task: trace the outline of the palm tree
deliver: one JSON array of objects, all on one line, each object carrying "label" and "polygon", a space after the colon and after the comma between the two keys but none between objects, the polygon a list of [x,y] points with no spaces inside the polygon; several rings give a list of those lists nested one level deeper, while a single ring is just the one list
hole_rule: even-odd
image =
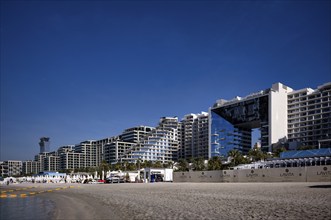
[{"label": "palm tree", "polygon": [[179,159],[178,164],[177,162],[178,171],[188,171],[189,169],[189,163],[184,159]]},{"label": "palm tree", "polygon": [[122,166],[120,162],[117,163],[113,165],[112,166],[112,170],[122,170]]},{"label": "palm tree", "polygon": [[136,169],[139,170],[140,170],[142,162],[140,158],[136,161]]},{"label": "palm tree", "polygon": [[242,155],[237,149],[233,149],[229,151],[228,154],[229,157],[232,157],[231,162],[233,166],[235,166],[241,163],[242,159]]},{"label": "palm tree", "polygon": [[127,169],[128,171],[132,171],[136,169],[136,167],[134,163],[128,163],[127,165]]},{"label": "palm tree", "polygon": [[144,168],[151,167],[153,166],[153,162],[151,161],[150,161],[145,160],[142,164],[143,169]]},{"label": "palm tree", "polygon": [[262,152],[260,148],[259,148],[253,147],[255,148],[250,149],[248,153],[249,157],[250,155],[251,160],[255,162],[256,161],[258,161],[263,160],[267,158],[267,154],[264,152]]},{"label": "palm tree", "polygon": [[216,156],[212,157],[212,158],[208,160],[208,170],[221,170],[222,166],[222,164],[220,158]]},{"label": "palm tree", "polygon": [[161,162],[162,161],[157,161],[154,165],[155,168],[162,168],[163,166]]},{"label": "palm tree", "polygon": [[168,163],[164,163],[163,166],[163,168],[169,168],[173,169],[173,167],[174,163],[170,161]]},{"label": "palm tree", "polygon": [[200,171],[205,170],[206,166],[205,168],[204,159],[201,157],[197,158],[196,157],[193,161],[193,164],[194,170]]},{"label": "palm tree", "polygon": [[101,175],[103,170],[103,174],[104,176],[100,179],[105,179],[106,177],[106,173],[109,169],[110,167],[108,163],[104,160],[103,160],[99,166],[98,171]]},{"label": "palm tree", "polygon": [[274,149],[273,148],[274,157],[280,157],[280,153],[287,151],[286,150],[286,148],[284,147],[279,147]]}]

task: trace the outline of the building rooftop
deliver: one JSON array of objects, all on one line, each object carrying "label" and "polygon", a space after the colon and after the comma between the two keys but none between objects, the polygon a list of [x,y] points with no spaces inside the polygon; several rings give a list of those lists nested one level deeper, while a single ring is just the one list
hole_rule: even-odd
[{"label": "building rooftop", "polygon": [[320,149],[305,150],[291,151],[286,151],[281,153],[280,156],[281,159],[304,158],[320,157],[331,156],[331,148],[322,148]]}]

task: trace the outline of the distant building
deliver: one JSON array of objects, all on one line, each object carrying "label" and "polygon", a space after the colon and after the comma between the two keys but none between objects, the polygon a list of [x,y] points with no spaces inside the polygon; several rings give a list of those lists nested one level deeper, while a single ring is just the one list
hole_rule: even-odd
[{"label": "distant building", "polygon": [[184,118],[180,121],[179,132],[178,131],[179,138],[179,142],[178,159],[182,158],[184,159],[201,157],[208,160],[209,146],[209,117],[207,112],[203,112],[200,114],[189,114],[184,116]]},{"label": "distant building", "polygon": [[81,153],[71,152],[67,152],[60,155],[60,170],[72,170],[85,167],[83,163],[82,163],[84,160],[84,155]]},{"label": "distant building", "polygon": [[46,171],[45,170],[45,160],[48,156],[52,155],[48,152],[43,152],[45,153],[40,153],[37,155],[35,155],[35,160],[33,160],[37,162],[41,165],[37,168],[39,168],[38,172]]},{"label": "distant building", "polygon": [[119,140],[115,140],[110,143],[106,144],[104,148],[105,152],[105,161],[108,163],[114,163],[122,161],[125,161],[125,158],[124,160],[126,154],[137,145],[137,143],[131,142],[126,142]]},{"label": "distant building", "polygon": [[[71,154],[67,154],[67,156],[69,155],[73,156],[68,158],[72,158],[71,161],[75,161],[76,166],[73,166],[77,168],[84,167],[95,167],[99,165],[101,161],[100,162],[101,149],[96,145],[96,141],[88,140],[82,142],[75,146],[74,150]],[[78,157],[80,160],[82,161],[78,161]]]},{"label": "distant building", "polygon": [[40,140],[39,144],[40,148],[40,153],[42,153],[49,152],[50,138],[48,137],[41,137]]},{"label": "distant building", "polygon": [[1,176],[5,177],[8,176],[17,176],[22,175],[22,161],[13,160],[10,160],[6,161],[0,161],[0,166]]},{"label": "distant building", "polygon": [[152,161],[154,162],[159,161],[163,163],[172,162],[177,160],[178,142],[178,128],[179,126],[177,117],[162,117],[160,120],[159,125],[154,129],[141,141],[137,144],[131,149],[127,151],[122,159],[129,162],[136,162],[137,160],[146,161]]},{"label": "distant building", "polygon": [[44,158],[44,169],[42,170],[47,171],[56,171],[60,170],[60,156],[56,155],[54,151],[54,154],[50,155],[48,155],[48,156]]},{"label": "distant building", "polygon": [[126,155],[128,154],[144,140],[151,132],[151,131],[156,128],[145,126],[136,126],[138,127],[134,127],[123,130],[125,131],[120,135],[112,138],[109,142],[104,145],[104,158],[107,163],[112,163],[128,161],[132,162],[132,158],[131,160],[129,156]]},{"label": "distant building", "polygon": [[22,164],[22,171],[23,175],[39,174],[37,173],[39,173],[41,169],[40,166],[41,168],[40,162],[36,161],[28,160],[27,161],[23,161]]}]

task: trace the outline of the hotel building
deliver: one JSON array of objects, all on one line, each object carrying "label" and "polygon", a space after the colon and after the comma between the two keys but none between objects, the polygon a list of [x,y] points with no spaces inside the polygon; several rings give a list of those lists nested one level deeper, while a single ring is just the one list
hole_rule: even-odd
[{"label": "hotel building", "polygon": [[254,93],[242,98],[238,97],[229,101],[221,99],[216,102],[210,110],[210,146],[209,157],[216,156],[226,157],[228,152],[232,149],[237,149],[243,153],[247,153],[251,147],[252,129],[258,128],[261,135],[261,149],[266,152],[271,151],[273,146],[280,142],[284,142],[294,149],[300,146],[312,146],[316,148],[322,143],[330,146],[331,124],[330,117],[331,95],[330,93],[331,83],[327,83],[319,87],[315,90],[309,88],[295,91],[291,88],[279,83],[275,83],[271,88]]},{"label": "hotel building", "polygon": [[121,159],[130,162],[135,162],[139,159],[143,161],[152,161],[154,162],[159,161],[163,163],[172,162],[177,160],[178,142],[178,130],[179,126],[177,117],[162,117],[160,120],[159,125],[145,136],[142,141],[126,152],[124,157]]},{"label": "hotel building", "polygon": [[200,114],[191,114],[185,115],[183,119],[180,121],[179,132],[178,131],[179,138],[179,142],[178,159],[184,158],[184,159],[201,157],[208,160],[209,146],[209,137],[208,139],[209,132],[209,115],[205,111]]},{"label": "hotel building", "polygon": [[144,126],[139,126],[137,127],[129,128],[124,131],[120,136],[120,139],[125,142],[138,143],[139,143],[154,129],[155,129],[154,127]]},{"label": "hotel building", "polygon": [[28,175],[35,174],[39,173],[41,169],[40,166],[40,162],[36,161],[28,160],[27,161],[23,161],[22,164],[22,171],[23,175]]},{"label": "hotel building", "polygon": [[331,146],[331,83],[326,83],[315,90],[308,88],[303,89],[291,92],[288,96],[288,141],[292,149],[300,146],[312,146],[316,147]]}]

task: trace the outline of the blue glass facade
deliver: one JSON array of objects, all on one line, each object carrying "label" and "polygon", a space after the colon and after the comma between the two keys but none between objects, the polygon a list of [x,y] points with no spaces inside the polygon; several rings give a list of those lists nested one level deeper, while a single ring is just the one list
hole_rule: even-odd
[{"label": "blue glass facade", "polygon": [[218,104],[212,108],[210,114],[211,121],[210,132],[211,133],[210,144],[211,148],[210,153],[211,157],[215,156],[226,157],[229,151],[235,148],[245,154],[251,149],[252,129],[259,128],[261,135],[261,140],[262,150],[268,150],[269,132],[269,128],[268,121],[269,117],[268,104],[269,102],[267,93],[263,93],[260,97],[244,100],[240,100],[229,103],[226,102],[218,106]]},{"label": "blue glass facade", "polygon": [[233,125],[228,121],[214,112],[211,112],[211,157],[218,156],[226,158],[229,151],[233,149],[236,149],[242,152],[247,152],[251,145],[251,129],[241,129]]}]

